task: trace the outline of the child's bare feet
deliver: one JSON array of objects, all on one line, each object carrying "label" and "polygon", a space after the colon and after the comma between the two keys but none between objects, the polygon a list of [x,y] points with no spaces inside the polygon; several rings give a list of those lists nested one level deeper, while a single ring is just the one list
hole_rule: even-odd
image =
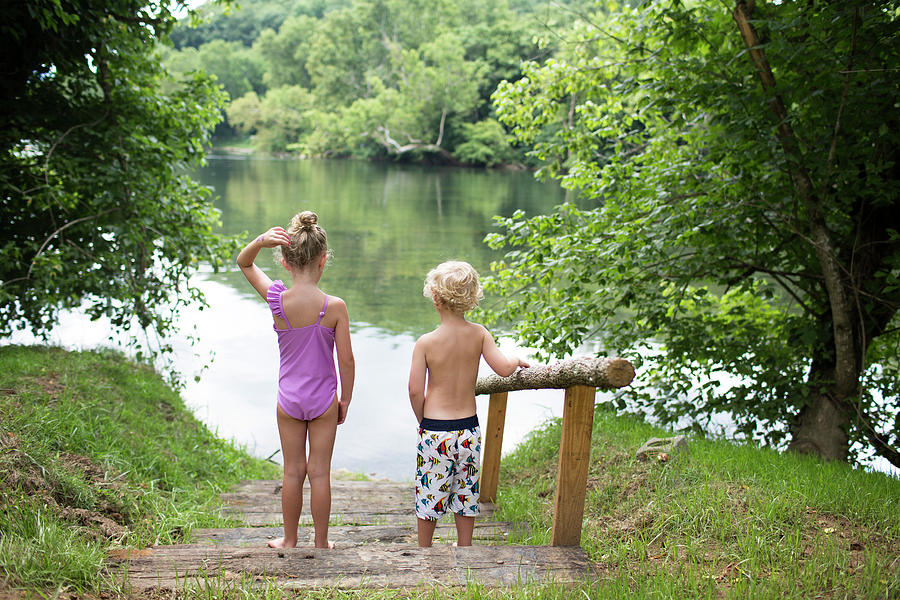
[{"label": "child's bare feet", "polygon": [[268,547],[273,548],[292,548],[296,547],[296,541],[292,542],[286,541],[284,537],[275,540],[271,540],[267,542]]},{"label": "child's bare feet", "polygon": [[325,546],[320,546],[322,545],[316,544],[317,549],[318,548],[328,549],[332,549],[336,548],[334,542],[329,540],[326,544]]}]

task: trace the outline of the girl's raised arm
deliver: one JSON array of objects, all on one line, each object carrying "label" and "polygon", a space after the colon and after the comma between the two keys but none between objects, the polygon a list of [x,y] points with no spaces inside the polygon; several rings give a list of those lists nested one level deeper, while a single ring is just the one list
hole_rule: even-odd
[{"label": "girl's raised arm", "polygon": [[268,290],[273,282],[254,262],[261,248],[271,248],[290,245],[290,237],[284,228],[275,226],[256,238],[244,247],[238,255],[236,261],[242,272],[249,282],[253,286],[264,300]]},{"label": "girl's raised arm", "polygon": [[345,303],[340,298],[331,297],[336,300],[333,304],[338,311],[338,320],[335,326],[335,347],[337,352],[338,368],[340,380],[340,392],[338,424],[342,424],[346,418],[352,395],[355,377],[355,361],[352,349],[349,326],[349,314]]}]

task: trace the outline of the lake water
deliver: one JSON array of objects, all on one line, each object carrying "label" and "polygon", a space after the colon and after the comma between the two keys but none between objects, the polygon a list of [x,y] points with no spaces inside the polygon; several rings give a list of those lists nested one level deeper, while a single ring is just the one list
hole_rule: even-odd
[{"label": "lake water", "polygon": [[[194,177],[215,189],[226,235],[246,233],[246,240],[275,225],[286,226],[291,216],[302,210],[316,211],[334,254],[319,285],[325,292],[344,298],[350,311],[352,340],[358,369],[354,395],[346,423],[339,428],[332,467],[397,480],[411,479],[414,472],[416,425],[406,391],[410,357],[415,339],[439,324],[431,302],[422,295],[423,276],[435,265],[447,259],[468,260],[484,275],[497,255],[481,241],[492,228],[493,215],[510,215],[519,208],[530,214],[551,211],[566,195],[557,185],[536,182],[531,173],[437,168],[343,161],[213,158]],[[182,396],[196,415],[220,436],[246,446],[253,454],[281,462],[275,417],[278,353],[270,311],[236,268],[223,273],[199,273],[195,281],[208,297],[209,309],[185,311],[179,326],[184,335],[174,340],[177,366],[189,379]],[[561,414],[563,392],[559,390],[521,391],[510,395],[503,451],[508,451],[547,418]],[[69,348],[90,348],[107,343],[108,331],[77,313],[66,313],[51,340]],[[290,277],[266,249],[256,261],[273,279]],[[501,349],[529,356],[528,349],[516,349],[509,339],[501,338]],[[487,397],[478,398],[478,412],[483,425],[486,421]]]}]

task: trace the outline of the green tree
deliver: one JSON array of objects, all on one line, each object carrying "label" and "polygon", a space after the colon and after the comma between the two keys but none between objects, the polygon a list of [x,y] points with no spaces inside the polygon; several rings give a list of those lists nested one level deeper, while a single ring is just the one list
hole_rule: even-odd
[{"label": "green tree", "polygon": [[372,26],[380,22],[383,27],[389,19],[389,12],[378,19],[377,10],[368,2],[356,2],[353,6],[331,12],[326,16],[313,33],[306,68],[314,84],[312,88],[319,106],[328,107],[347,106],[356,99],[369,97],[372,91],[367,84],[367,74],[371,72],[379,76],[384,76],[390,50],[384,43],[387,34],[379,35],[379,31]]},{"label": "green tree", "polygon": [[58,310],[82,306],[92,318],[109,317],[114,326],[128,330],[133,324],[165,334],[172,325],[176,308],[200,296],[188,280],[203,260],[217,268],[232,246],[213,232],[219,216],[211,204],[210,193],[183,173],[203,159],[208,134],[219,118],[223,97],[214,82],[196,73],[165,95],[160,90],[166,75],[152,57],[156,46],[175,23],[170,9],[179,4],[166,2],[151,5],[133,0],[39,0],[27,3],[5,3],[0,11],[4,41],[2,56],[3,82],[0,189],[0,336],[26,326],[41,334],[57,323]]},{"label": "green tree", "polygon": [[161,52],[161,59],[168,70],[175,76],[185,75],[195,71],[201,71],[214,76],[216,80],[228,94],[231,99],[238,98],[252,91],[260,93],[264,92],[263,78],[265,70],[264,59],[253,50],[235,42],[227,42],[220,40],[214,40],[197,48],[189,47],[179,51],[163,48]]},{"label": "green tree", "polygon": [[518,331],[525,340],[555,354],[572,353],[584,340],[602,337],[608,349],[654,355],[639,373],[639,386],[630,392],[634,404],[667,423],[689,421],[702,430],[716,413],[731,413],[741,436],[841,460],[874,452],[900,467],[900,361],[897,356],[900,297],[900,137],[900,79],[895,71],[900,61],[900,3],[895,1],[694,3],[655,0],[613,16],[598,14],[568,33],[580,40],[564,58],[525,66],[523,79],[502,85],[495,97],[499,116],[543,163],[541,173],[597,201],[597,209],[581,211],[564,204],[556,214],[528,218],[524,213],[500,222],[502,232],[489,236],[490,245],[510,250],[496,266],[488,288],[509,298],[495,316],[519,321]]},{"label": "green tree", "polygon": [[[228,115],[241,115],[243,131],[253,131],[258,148],[281,148],[297,129],[296,116],[302,112],[311,126],[287,146],[305,154],[443,161],[493,165],[507,156],[521,163],[523,157],[512,154],[494,118],[488,98],[500,80],[514,78],[523,57],[545,56],[551,45],[536,46],[529,19],[511,11],[505,1],[486,3],[469,0],[455,2],[427,0],[325,0],[287,3],[281,10],[286,17],[277,28],[263,29],[253,43],[252,56],[246,57],[239,43],[216,40],[164,54],[164,63],[173,71],[182,73],[200,69],[216,75],[229,93],[234,104]],[[267,110],[265,119],[252,116],[266,105],[266,95],[283,86],[300,86],[312,93],[312,104],[289,110]],[[228,19],[257,23],[273,7],[266,1],[255,0],[230,15],[215,11],[208,23],[215,23],[224,39],[230,39]],[[247,75],[256,60],[263,64],[262,80]],[[460,158],[456,157],[455,147],[467,143]],[[562,17],[571,20],[573,12],[567,8]],[[322,9],[317,14],[308,11],[314,4]],[[290,122],[278,122],[277,114],[284,115]],[[282,103],[284,94],[268,108]]]},{"label": "green tree", "polygon": [[[459,30],[460,42],[464,49],[466,61],[481,61],[486,67],[479,89],[482,96],[487,100],[501,81],[513,81],[519,77],[522,61],[532,61],[546,58],[552,54],[552,45],[546,44],[540,48],[536,42],[537,32],[543,33],[545,29],[543,24],[539,25],[534,22],[531,16],[521,16],[514,13],[501,2],[482,3],[477,9],[481,13],[472,16]],[[489,116],[491,107],[489,102],[485,102],[479,116],[485,118]]]},{"label": "green tree", "polygon": [[348,5],[350,0],[244,0],[239,7],[214,3],[203,4],[196,11],[196,18],[181,20],[171,33],[171,40],[176,48],[199,47],[214,40],[239,43],[246,47],[250,47],[266,29],[278,30],[286,19],[296,16],[309,16],[320,20],[327,12]]},{"label": "green tree", "polygon": [[414,50],[393,46],[390,71],[397,85],[391,86],[371,76],[368,84],[373,90],[372,97],[359,100],[351,106],[349,112],[367,117],[353,121],[358,135],[375,141],[388,156],[402,157],[410,153],[439,155],[445,159],[452,158],[445,144],[448,121],[457,116],[467,116],[474,113],[480,101],[477,88],[484,69],[482,63],[465,60],[457,36],[448,32]]},{"label": "green tree", "polygon": [[475,123],[463,123],[463,128],[465,141],[458,145],[454,153],[455,158],[464,163],[491,166],[510,163],[515,156],[509,143],[508,136],[500,123],[493,119],[489,119]]},{"label": "green tree", "polygon": [[298,138],[311,129],[311,118],[309,112],[311,108],[311,97],[307,90],[299,86],[284,86],[271,90],[261,101],[253,91],[238,99],[227,108],[228,121],[244,134],[254,134],[254,145],[261,150],[269,152],[285,152]]},{"label": "green tree", "polygon": [[310,77],[306,69],[306,61],[309,54],[312,41],[312,35],[319,21],[306,15],[288,18],[277,32],[271,29],[264,30],[254,43],[253,49],[265,60],[266,68],[263,81],[269,89],[287,85],[298,85],[310,88]]}]

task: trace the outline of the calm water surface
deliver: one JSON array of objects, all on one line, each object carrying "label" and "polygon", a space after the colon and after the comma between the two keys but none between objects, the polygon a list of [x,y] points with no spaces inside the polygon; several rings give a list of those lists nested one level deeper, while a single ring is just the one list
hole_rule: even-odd
[{"label": "calm water surface", "polygon": [[[292,216],[303,209],[317,212],[334,254],[319,285],[327,293],[344,298],[350,311],[352,339],[357,366],[354,396],[346,423],[339,427],[332,467],[399,480],[411,479],[414,471],[416,424],[405,390],[414,339],[439,323],[430,301],[422,295],[423,276],[435,265],[447,259],[468,260],[484,275],[497,255],[481,241],[492,228],[493,215],[509,216],[519,208],[530,214],[547,212],[565,199],[558,185],[535,182],[531,173],[436,168],[341,161],[297,161],[215,157],[194,176],[215,191],[224,233],[248,240],[274,225],[286,226]],[[235,267],[224,273],[198,273],[196,282],[206,295],[210,308],[186,310],[180,322],[182,335],[174,340],[177,367],[190,381],[182,394],[195,414],[221,437],[235,440],[257,456],[281,460],[275,417],[278,352],[270,311]],[[561,390],[518,392],[510,395],[504,444],[505,453],[550,416],[561,415]],[[50,341],[72,348],[90,348],[107,343],[108,330],[77,313],[66,313]],[[263,251],[256,262],[273,278],[290,278],[268,249]],[[528,356],[528,349],[517,349],[511,341],[501,337],[501,348]],[[478,398],[478,412],[483,425],[486,421],[487,398]],[[12,341],[28,343],[26,335]]]}]

